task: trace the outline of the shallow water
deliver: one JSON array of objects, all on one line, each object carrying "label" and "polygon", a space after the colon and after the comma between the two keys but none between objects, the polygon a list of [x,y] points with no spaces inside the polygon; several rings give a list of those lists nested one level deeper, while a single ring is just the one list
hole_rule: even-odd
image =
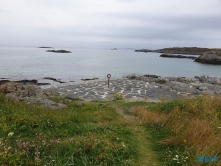
[{"label": "shallow water", "polygon": [[221,65],[212,65],[196,63],[191,59],[167,58],[159,57],[161,53],[150,53],[134,52],[134,50],[128,49],[111,50],[105,49],[60,48],[54,48],[57,49],[65,49],[73,52],[65,54],[46,52],[47,49],[43,48],[25,47],[0,47],[0,78],[7,78],[12,80],[31,79],[37,79],[41,81],[46,82],[43,78],[46,77],[51,77],[62,80],[67,82],[79,80],[82,78],[91,78],[96,77],[104,79],[109,72],[112,76],[112,78],[120,78],[130,73],[147,74],[152,74],[162,76],[186,76],[191,77],[205,75],[213,76],[221,78]]}]

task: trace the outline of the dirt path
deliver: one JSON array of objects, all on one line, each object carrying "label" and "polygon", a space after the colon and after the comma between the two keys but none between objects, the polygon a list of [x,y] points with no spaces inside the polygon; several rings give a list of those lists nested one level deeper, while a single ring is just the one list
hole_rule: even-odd
[{"label": "dirt path", "polygon": [[146,131],[144,126],[140,126],[137,124],[135,116],[126,114],[122,108],[116,108],[116,111],[126,119],[129,121],[130,121],[130,127],[133,132],[134,135],[136,135],[136,139],[135,137],[136,142],[135,142],[138,147],[138,160],[136,164],[138,166],[158,166],[162,165],[157,161],[157,154],[152,150],[151,145],[152,144],[150,138],[151,138],[148,132]]}]

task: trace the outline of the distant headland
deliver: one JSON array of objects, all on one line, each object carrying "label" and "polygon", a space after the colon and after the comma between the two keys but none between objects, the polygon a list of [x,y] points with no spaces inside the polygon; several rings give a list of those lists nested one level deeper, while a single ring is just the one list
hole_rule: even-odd
[{"label": "distant headland", "polygon": [[[150,52],[165,53],[161,55],[161,57],[178,58],[188,58],[195,59],[194,63],[195,62],[213,64],[221,64],[221,48],[208,48],[190,47],[173,47],[169,48],[166,48],[154,50],[147,49],[135,50],[135,52]],[[173,54],[181,54],[196,55],[200,55],[198,58],[182,56],[178,55],[171,55]],[[167,55],[168,54],[170,55]]]}]

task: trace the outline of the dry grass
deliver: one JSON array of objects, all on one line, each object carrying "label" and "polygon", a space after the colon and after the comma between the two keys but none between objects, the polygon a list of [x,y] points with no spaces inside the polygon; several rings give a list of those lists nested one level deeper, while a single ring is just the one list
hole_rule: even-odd
[{"label": "dry grass", "polygon": [[[154,110],[147,110],[143,108],[135,108],[135,113],[144,125],[153,125],[161,128],[166,129],[171,131],[171,136],[168,138],[160,142],[162,144],[175,147],[178,146],[184,146],[190,149],[193,149],[195,154],[195,159],[196,161],[197,156],[216,156],[217,158],[221,158],[220,150],[221,148],[221,116],[221,97],[213,97],[206,96],[195,99],[190,99],[183,101],[183,105],[186,106],[181,108],[179,101],[173,101],[173,107],[168,113],[162,112],[162,108],[167,107],[172,104],[169,102],[161,103],[156,106]],[[221,159],[216,162],[217,165],[221,165]],[[190,156],[193,160],[194,157]]]}]

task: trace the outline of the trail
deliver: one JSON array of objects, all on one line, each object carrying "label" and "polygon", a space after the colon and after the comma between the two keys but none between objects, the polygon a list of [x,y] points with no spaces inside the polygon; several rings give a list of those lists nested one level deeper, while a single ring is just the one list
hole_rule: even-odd
[{"label": "trail", "polygon": [[151,139],[151,137],[147,131],[146,131],[144,126],[139,126],[137,123],[135,116],[126,114],[122,108],[116,108],[116,111],[126,119],[129,121],[130,127],[130,128],[135,136],[136,136],[135,138],[136,142],[135,143],[138,147],[138,159],[136,163],[136,166],[160,166],[161,164],[161,163],[157,161],[157,154],[153,151],[151,147],[152,143],[150,137]]}]

